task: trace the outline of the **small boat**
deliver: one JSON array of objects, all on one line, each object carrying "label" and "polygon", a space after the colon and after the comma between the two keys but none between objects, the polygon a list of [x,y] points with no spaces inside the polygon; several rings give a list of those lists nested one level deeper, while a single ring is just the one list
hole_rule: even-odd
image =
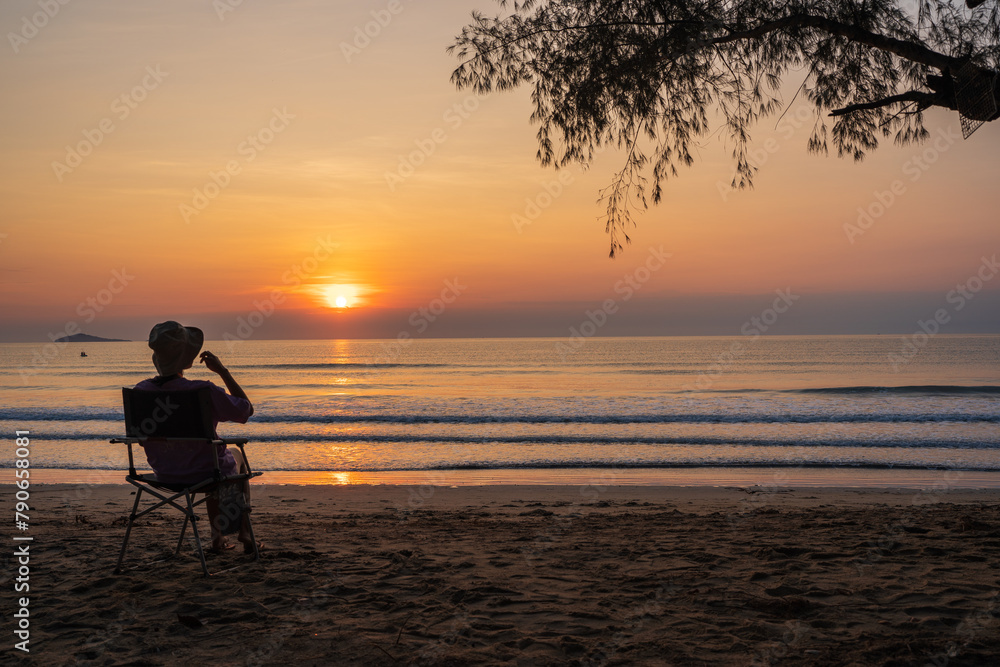
[{"label": "small boat", "polygon": [[86,352],[85,351],[81,351],[80,356],[82,357],[86,357],[88,356]]}]

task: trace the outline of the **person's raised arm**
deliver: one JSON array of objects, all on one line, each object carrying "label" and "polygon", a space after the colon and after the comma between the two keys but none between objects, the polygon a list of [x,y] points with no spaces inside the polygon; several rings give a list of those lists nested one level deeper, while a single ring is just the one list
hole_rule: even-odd
[{"label": "person's raised arm", "polygon": [[247,400],[251,405],[251,416],[253,413],[253,406],[251,401],[227,368],[222,363],[218,357],[209,351],[203,351],[200,356],[200,360],[209,370],[218,374],[225,384],[231,395],[240,398]]}]

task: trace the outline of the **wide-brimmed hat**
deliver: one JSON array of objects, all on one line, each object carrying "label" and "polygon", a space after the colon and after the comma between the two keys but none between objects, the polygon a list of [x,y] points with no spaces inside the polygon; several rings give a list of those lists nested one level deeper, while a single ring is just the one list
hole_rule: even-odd
[{"label": "wide-brimmed hat", "polygon": [[154,352],[152,360],[160,376],[169,376],[191,367],[204,342],[204,333],[196,327],[186,327],[173,320],[156,324],[150,331],[148,345]]}]

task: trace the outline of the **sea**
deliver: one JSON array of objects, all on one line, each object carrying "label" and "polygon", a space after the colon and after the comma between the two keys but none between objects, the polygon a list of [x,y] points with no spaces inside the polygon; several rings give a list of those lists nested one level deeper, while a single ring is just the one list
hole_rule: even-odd
[{"label": "sea", "polygon": [[[1000,487],[1000,335],[883,336],[855,336],[582,338],[210,341],[204,347],[220,356],[249,395],[257,410],[248,424],[220,424],[220,437],[247,437],[251,465],[276,482],[351,484],[577,483],[595,477],[609,483],[726,483],[810,480],[839,485],[876,485],[902,480],[962,486]],[[128,463],[124,447],[107,441],[123,434],[120,390],[154,374],[145,342],[107,342],[78,344],[0,344],[0,433],[0,482],[13,479],[15,431],[29,431],[32,481],[122,480]],[[192,379],[219,379],[198,365],[185,374]]]}]

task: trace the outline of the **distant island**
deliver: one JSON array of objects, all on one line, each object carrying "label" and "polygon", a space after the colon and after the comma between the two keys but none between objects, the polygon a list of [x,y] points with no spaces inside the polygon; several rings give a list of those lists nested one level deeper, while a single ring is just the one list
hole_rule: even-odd
[{"label": "distant island", "polygon": [[132,342],[124,339],[116,339],[104,338],[83,333],[79,333],[56,339],[54,342],[59,343],[79,343],[102,342]]}]

